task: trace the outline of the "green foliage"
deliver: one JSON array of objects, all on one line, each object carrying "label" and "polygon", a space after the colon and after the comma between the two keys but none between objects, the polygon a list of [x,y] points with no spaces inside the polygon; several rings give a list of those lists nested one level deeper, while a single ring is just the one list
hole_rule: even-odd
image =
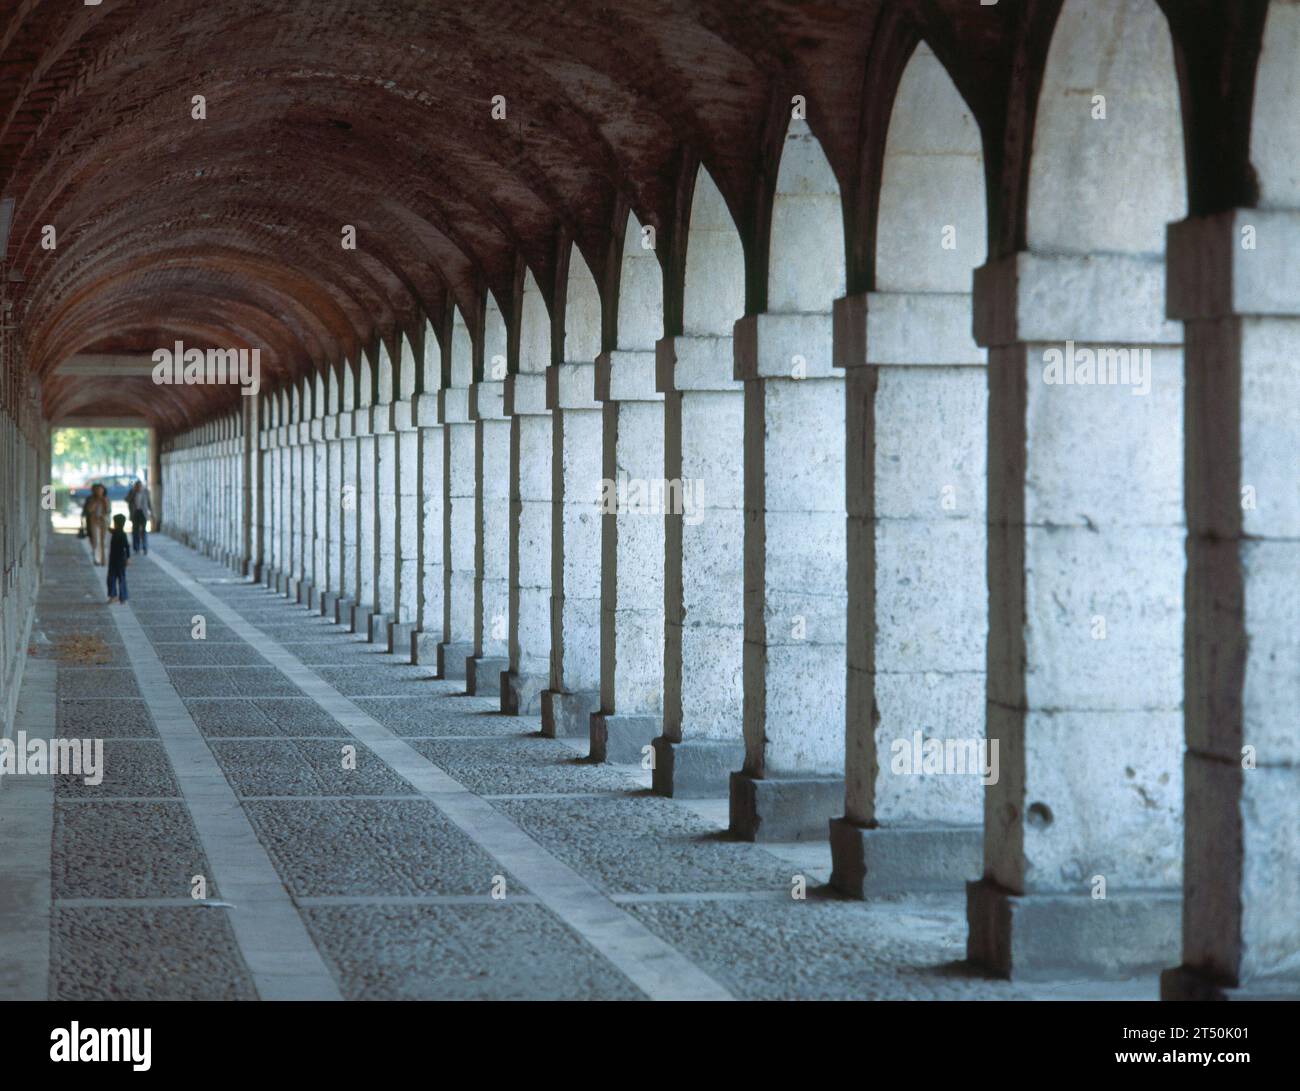
[{"label": "green foliage", "polygon": [[91,428],[63,428],[55,431],[52,440],[54,465],[57,477],[76,472],[82,464],[109,472],[132,472],[148,464],[148,430],[143,428]]}]

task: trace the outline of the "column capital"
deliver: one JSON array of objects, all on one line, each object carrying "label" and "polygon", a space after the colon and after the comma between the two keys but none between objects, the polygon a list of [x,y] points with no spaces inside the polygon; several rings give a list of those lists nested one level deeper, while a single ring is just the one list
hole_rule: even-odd
[{"label": "column capital", "polygon": [[451,387],[439,391],[437,396],[438,400],[438,416],[439,422],[444,424],[461,423],[468,423],[471,419],[469,407],[469,389],[460,387]]},{"label": "column capital", "polygon": [[413,431],[417,426],[415,415],[415,406],[413,400],[399,400],[392,403],[392,431],[400,432]]},{"label": "column capital", "polygon": [[681,335],[659,339],[656,345],[656,385],[662,393],[690,391],[741,391],[742,385],[735,377],[734,347],[732,337],[727,335]]},{"label": "column capital", "polygon": [[506,416],[539,416],[548,414],[547,394],[548,376],[544,373],[527,372],[508,375],[504,384],[503,411]]},{"label": "column capital", "polygon": [[594,362],[565,362],[548,368],[546,374],[547,394],[547,405],[549,409],[574,410],[586,409],[591,410],[600,409],[600,404],[595,397],[595,376],[596,366]]},{"label": "column capital", "polygon": [[600,402],[662,401],[663,395],[655,386],[655,367],[656,353],[652,350],[610,350],[599,355],[595,362],[595,396]]},{"label": "column capital", "polygon": [[418,394],[414,396],[411,403],[412,420],[420,428],[440,426],[441,422],[439,412],[441,391],[435,391]]},{"label": "column capital", "polygon": [[374,434],[383,434],[393,431],[394,411],[393,403],[389,402],[372,405],[369,412],[370,432]]},{"label": "column capital", "polygon": [[505,381],[488,380],[471,383],[469,390],[469,417],[473,420],[496,420],[504,418],[503,406]]},{"label": "column capital", "polygon": [[832,365],[832,315],[828,313],[761,313],[740,318],[734,325],[734,377],[738,380],[840,378]]},{"label": "column capital", "polygon": [[999,347],[1022,343],[1097,342],[1110,344],[1177,345],[1182,343],[1182,331],[1174,321],[1165,318],[1165,261],[1162,255],[1104,253],[1080,255],[1023,251],[977,268],[974,274],[974,330],[976,342],[983,347]]},{"label": "column capital", "polygon": [[1236,208],[1210,216],[1191,218],[1168,225],[1167,238],[1169,275],[1168,314],[1182,320],[1221,318],[1231,316],[1300,316],[1300,279],[1295,273],[1296,254],[1300,251],[1300,209]]},{"label": "column capital", "polygon": [[872,292],[845,296],[833,302],[834,366],[838,368],[878,365],[943,366],[985,366],[988,353],[976,343],[972,330],[970,293]]},{"label": "column capital", "polygon": [[371,434],[371,406],[355,409],[352,414],[353,435],[358,437]]}]

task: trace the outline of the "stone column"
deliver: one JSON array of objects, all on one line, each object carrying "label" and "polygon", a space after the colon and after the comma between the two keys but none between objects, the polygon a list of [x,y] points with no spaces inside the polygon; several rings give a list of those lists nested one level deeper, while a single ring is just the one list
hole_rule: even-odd
[{"label": "stone column", "polygon": [[663,394],[656,388],[654,351],[617,349],[603,353],[596,360],[596,398],[603,403],[600,709],[591,716],[591,756],[593,760],[641,764],[662,729],[664,586],[663,582],[664,520],[654,490],[662,497],[664,457]]},{"label": "stone column", "polygon": [[1185,835],[1181,966],[1163,973],[1163,999],[1300,999],[1300,683],[1300,492],[1296,480],[1296,454],[1300,449],[1300,285],[1294,261],[1300,242],[1300,209],[1237,209],[1172,225],[1169,234],[1169,315],[1186,323],[1187,572],[1184,797]]},{"label": "stone column", "polygon": [[330,589],[330,520],[333,508],[329,501],[329,444],[327,440],[325,426],[327,387],[324,374],[317,374],[315,378],[315,394],[310,433],[312,441],[313,484],[312,503],[313,507],[312,588],[306,604],[314,612],[320,612],[322,596]]},{"label": "stone column", "polygon": [[960,890],[981,865],[984,769],[993,752],[985,750],[984,713],[987,612],[986,551],[986,438],[987,402],[985,354],[972,339],[970,293],[893,292],[852,295],[836,302],[836,365],[847,368],[848,660],[845,816],[831,822],[832,886],[855,897],[933,889]]},{"label": "stone column", "polygon": [[412,655],[412,640],[417,630],[421,596],[421,578],[420,537],[422,521],[420,506],[420,461],[419,438],[412,391],[404,388],[401,392],[404,396],[393,404],[393,423],[395,439],[395,507],[396,511],[395,594],[392,616],[387,631],[388,652],[409,659]]},{"label": "stone column", "polygon": [[398,472],[397,467],[397,436],[394,430],[396,383],[392,361],[386,349],[381,347],[377,368],[378,399],[372,413],[372,429],[375,435],[375,503],[376,577],[374,610],[367,630],[368,640],[387,646],[389,623],[398,620],[397,596],[400,580]]},{"label": "stone column", "polygon": [[359,527],[361,500],[358,490],[358,439],[355,433],[357,414],[356,374],[351,365],[345,363],[338,422],[341,443],[339,484],[341,488],[339,499],[342,521],[342,567],[339,596],[335,604],[335,619],[337,623],[351,625],[353,610],[360,601]]},{"label": "stone column", "polygon": [[657,347],[657,386],[664,393],[665,481],[665,625],[663,734],[654,740],[653,790],[664,796],[717,797],[726,794],[730,776],[743,763],[744,529],[742,452],[744,433],[744,386],[735,379],[732,336],[683,335],[661,339]]},{"label": "stone column", "polygon": [[259,431],[255,438],[260,452],[260,466],[261,476],[259,489],[261,528],[260,538],[262,547],[259,570],[255,573],[257,582],[268,585],[273,581],[276,551],[275,518],[275,454],[273,440],[275,408],[273,395],[269,393],[261,399],[261,411],[258,419]]},{"label": "stone column", "polygon": [[[444,633],[446,577],[444,562],[446,543],[444,492],[446,479],[444,426],[439,423],[437,381],[426,372],[425,387],[414,399],[413,418],[418,427],[415,433],[417,449],[414,476],[419,518],[416,535],[419,588],[415,626],[409,649],[412,664],[438,666],[437,649]],[[426,353],[431,351],[427,344],[432,335],[429,331],[426,335]]]},{"label": "stone column", "polygon": [[286,487],[289,493],[290,525],[290,552],[286,593],[296,603],[304,574],[303,560],[308,540],[304,532],[304,516],[308,506],[307,494],[305,490],[303,425],[307,408],[300,382],[291,389],[291,415],[287,425],[288,456],[286,470]]},{"label": "stone column", "polygon": [[326,478],[323,499],[325,514],[327,587],[319,602],[321,615],[335,621],[340,620],[340,600],[344,598],[346,582],[345,543],[345,520],[350,514],[344,507],[343,477],[346,445],[341,407],[342,387],[339,369],[331,367],[327,377],[327,412],[322,421],[322,434],[325,441]]},{"label": "stone column", "polygon": [[589,737],[591,715],[599,709],[600,659],[600,567],[601,543],[602,411],[594,397],[596,364],[564,362],[547,369],[547,405],[552,410],[551,503],[551,577],[549,689],[542,694],[542,734],[552,737],[571,736]]},{"label": "stone column", "polygon": [[530,272],[525,275],[520,310],[520,329],[517,370],[506,378],[503,409],[510,419],[509,636],[509,669],[501,679],[501,709],[504,714],[531,715],[541,713],[541,694],[549,686],[550,652],[552,426],[547,400],[547,371],[551,358],[551,325],[538,287]]},{"label": "stone column", "polygon": [[359,357],[357,371],[357,407],[354,414],[354,427],[356,438],[357,577],[355,602],[352,607],[350,631],[369,637],[371,619],[377,612],[377,583],[378,561],[377,520],[378,484],[376,442],[373,426],[376,395],[375,374],[370,357],[364,350]]},{"label": "stone column", "polygon": [[475,608],[474,653],[466,663],[467,693],[483,696],[499,694],[501,676],[508,668],[510,488],[510,423],[503,413],[504,379],[475,382],[470,391],[470,416],[475,422],[475,476],[476,480],[475,555]]},{"label": "stone column", "polygon": [[295,483],[296,501],[300,522],[298,562],[299,569],[294,599],[297,604],[308,605],[312,591],[315,541],[314,519],[315,515],[315,461],[312,434],[313,395],[312,376],[308,375],[302,381],[300,418],[297,428],[297,463],[298,477]]},{"label": "stone column", "polygon": [[985,789],[983,879],[968,886],[969,958],[996,973],[1026,978],[1087,974],[1126,976],[1170,964],[1177,953],[1180,871],[1182,644],[1184,537],[1181,446],[1183,385],[1180,329],[1164,318],[1164,261],[1160,255],[1089,254],[1085,256],[1023,252],[975,270],[976,340],[989,348],[989,414],[987,735],[999,743],[999,778]]},{"label": "stone column", "polygon": [[288,594],[293,571],[294,493],[293,456],[291,430],[296,428],[296,412],[293,405],[295,400],[291,388],[281,392],[279,421],[276,429],[277,461],[277,509],[279,514],[278,559],[276,579],[274,589],[280,595]]},{"label": "stone column", "polygon": [[259,441],[260,431],[259,421],[261,402],[257,396],[251,395],[241,399],[242,495],[242,543],[241,574],[260,581],[263,552],[263,495],[260,487],[262,454]]},{"label": "stone column", "polygon": [[476,426],[469,413],[469,386],[472,375],[472,351],[466,327],[458,312],[453,323],[449,383],[439,394],[439,414],[444,440],[444,620],[442,638],[437,651],[438,676],[457,680],[464,677],[466,661],[474,655],[475,602],[476,446],[475,438]]},{"label": "stone column", "polygon": [[736,376],[745,383],[744,449],[745,533],[744,768],[731,776],[730,825],[733,834],[747,840],[789,840],[826,838],[830,818],[841,808],[843,792],[845,696],[845,611],[844,390],[842,378],[831,367],[832,318],[822,313],[762,313],[736,322],[734,342]]}]

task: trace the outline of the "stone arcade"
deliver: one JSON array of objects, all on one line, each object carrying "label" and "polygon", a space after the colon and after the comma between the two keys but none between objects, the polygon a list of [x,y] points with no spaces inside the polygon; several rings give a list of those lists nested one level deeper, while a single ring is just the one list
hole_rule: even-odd
[{"label": "stone arcade", "polygon": [[[455,5],[455,20],[431,19],[425,5],[176,3],[164,30],[140,0],[14,9],[0,37],[0,297],[1,678],[6,731],[106,735],[104,784],[0,796],[106,854],[141,844],[140,873],[60,867],[43,911],[56,946],[144,925],[167,937],[144,965],[86,954],[46,967],[54,996],[90,994],[79,965],[121,995],[1056,996],[1087,981],[1120,996],[1300,996],[1300,84],[1300,4],[1293,0],[855,0],[813,6],[768,2]],[[43,510],[54,429],[127,422],[151,428],[155,547],[131,569],[131,606],[101,610],[84,551]],[[250,346],[260,385],[152,381],[151,354],[181,345]],[[108,642],[113,661],[92,669],[52,661],[47,641],[81,626]],[[239,912],[185,906],[191,875],[204,873]],[[0,846],[18,889],[51,862]],[[201,982],[165,960],[202,950],[216,966]],[[177,85],[176,72],[212,73],[202,89]]]}]

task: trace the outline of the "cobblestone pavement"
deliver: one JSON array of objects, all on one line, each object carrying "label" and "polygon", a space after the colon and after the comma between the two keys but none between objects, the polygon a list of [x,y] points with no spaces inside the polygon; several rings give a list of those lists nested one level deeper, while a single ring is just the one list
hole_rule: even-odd
[{"label": "cobblestone pavement", "polygon": [[[958,896],[857,904],[827,897],[825,846],[754,846],[725,838],[723,806],[655,798],[640,769],[587,763],[575,743],[539,737],[534,719],[503,717],[492,699],[464,696],[463,685],[442,681],[163,537],[129,568],[130,605],[104,606],[102,575],[74,537],[53,535],[23,700],[23,724],[66,738],[103,738],[106,773],[97,786],[78,778],[6,778],[0,796],[0,842],[9,873],[0,930],[27,929],[26,951],[0,966],[0,996],[47,995],[56,999],[449,998],[1013,998],[1033,995],[1009,983],[981,978],[964,966],[964,908]],[[77,666],[56,656],[60,640],[78,633],[101,637],[104,662]],[[799,874],[807,878],[807,899],[791,897]]]}]

